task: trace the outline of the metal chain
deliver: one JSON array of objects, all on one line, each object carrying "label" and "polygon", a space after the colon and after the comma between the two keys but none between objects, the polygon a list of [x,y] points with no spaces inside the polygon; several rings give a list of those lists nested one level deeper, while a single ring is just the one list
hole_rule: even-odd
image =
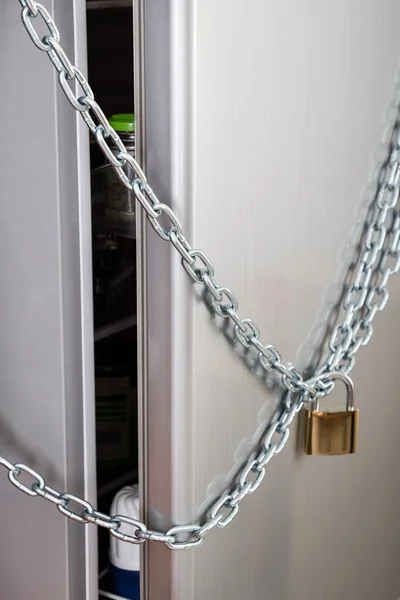
[{"label": "metal chain", "polygon": [[[67,517],[81,524],[91,523],[109,530],[112,536],[129,543],[140,544],[147,540],[160,541],[172,549],[186,549],[200,545],[209,531],[216,527],[224,528],[235,518],[243,498],[257,489],[263,479],[268,462],[283,449],[289,436],[289,426],[308,398],[314,399],[327,395],[333,388],[334,371],[348,374],[354,365],[357,350],[368,343],[372,335],[372,321],[376,313],[384,308],[388,299],[387,281],[390,276],[398,272],[400,265],[400,212],[395,210],[399,195],[400,159],[400,137],[399,122],[395,125],[389,158],[374,201],[373,216],[363,240],[363,246],[353,280],[344,298],[343,307],[344,318],[333,330],[328,346],[328,354],[314,377],[307,379],[293,365],[284,363],[280,354],[272,344],[264,345],[260,340],[260,331],[252,319],[238,317],[238,300],[230,290],[217,284],[214,266],[202,251],[193,249],[185,237],[179,221],[169,206],[159,202],[139,164],[129,153],[97,103],[88,81],[78,68],[71,63],[60,44],[60,34],[52,17],[43,5],[33,0],[18,0],[22,6],[22,21],[34,44],[46,53],[58,73],[59,84],[71,104],[81,115],[108,161],[112,165],[121,181],[128,189],[133,191],[146,212],[149,222],[162,239],[170,242],[180,255],[182,264],[194,283],[203,285],[207,291],[210,305],[218,316],[232,320],[236,340],[246,348],[255,348],[260,365],[269,372],[277,373],[287,392],[278,418],[269,425],[261,444],[261,451],[253,453],[241,471],[236,484],[224,491],[213,504],[204,522],[174,526],[165,532],[149,530],[143,522],[121,515],[110,516],[95,510],[89,502],[72,494],[59,492],[47,486],[43,476],[22,463],[13,464],[0,455],[0,464],[7,469],[10,482],[28,496],[39,496],[56,505],[59,511]],[[41,38],[34,27],[34,20],[39,17],[46,23],[49,34]],[[23,483],[19,477],[24,473],[34,478],[30,486]],[[133,169],[134,176],[131,180],[123,170],[127,164]],[[130,534],[120,532],[122,524],[132,527]],[[68,508],[72,501],[82,508],[77,512]],[[116,157],[109,146],[110,141],[119,151]],[[78,95],[74,89],[78,83],[84,95]]]},{"label": "metal chain", "polygon": [[[48,486],[42,476],[35,470],[21,463],[13,464],[0,454],[0,466],[7,468],[9,481],[21,491],[31,497],[38,496],[56,505],[58,510],[65,516],[80,524],[91,524],[108,529],[111,535],[127,543],[140,544],[146,541],[156,541],[165,543],[172,550],[183,550],[201,545],[209,531],[216,527],[224,528],[232,522],[239,510],[239,504],[244,497],[255,492],[264,478],[266,466],[273,456],[282,450],[289,436],[289,426],[304,404],[304,394],[289,392],[279,417],[269,427],[262,441],[260,451],[253,453],[241,471],[236,485],[224,491],[213,504],[204,522],[173,526],[165,532],[148,529],[144,522],[122,515],[108,515],[95,510],[90,502],[70,493],[62,493]],[[131,528],[129,534],[119,530],[124,523]],[[33,478],[29,485],[21,480],[22,475]],[[71,501],[79,508],[74,510],[70,506]]]},{"label": "metal chain", "polygon": [[[314,399],[324,396],[333,389],[333,381],[326,378],[325,374],[337,370],[348,373],[354,365],[354,353],[363,345],[367,344],[372,334],[371,322],[377,311],[382,310],[388,298],[387,283],[388,277],[398,271],[400,251],[399,235],[400,219],[395,220],[392,231],[393,241],[391,247],[382,251],[387,235],[386,221],[389,211],[393,211],[398,199],[400,167],[400,134],[398,130],[392,149],[385,179],[381,182],[375,203],[375,214],[365,238],[365,246],[351,285],[343,304],[345,318],[334,330],[328,346],[329,354],[315,376],[307,381],[295,366],[283,362],[281,355],[273,344],[263,344],[260,340],[260,330],[252,319],[238,316],[238,300],[231,290],[216,283],[215,268],[205,253],[192,247],[184,235],[180,222],[170,207],[160,202],[149,185],[145,174],[133,156],[128,153],[118,134],[110,125],[104,113],[94,98],[93,92],[86,78],[69,60],[60,44],[60,34],[51,16],[44,6],[34,0],[18,0],[22,6],[22,21],[29,35],[36,46],[47,53],[57,72],[60,85],[70,103],[81,115],[109,163],[115,170],[123,185],[133,191],[146,212],[151,225],[162,239],[170,242],[180,255],[182,265],[194,283],[203,285],[207,292],[210,305],[218,316],[231,320],[236,340],[246,348],[252,347],[257,353],[259,363],[266,371],[276,373],[287,390],[294,392],[304,392]],[[40,38],[34,27],[33,20],[40,16],[47,26],[50,34]],[[381,262],[382,280],[370,289],[370,283],[374,268]],[[130,179],[124,170],[127,164],[132,168],[134,176]],[[83,95],[75,94],[71,85],[82,87]],[[109,145],[110,141],[119,151],[116,156]],[[369,314],[359,314],[366,306]]]},{"label": "metal chain", "polygon": [[400,163],[400,124],[396,122],[392,136],[390,153],[387,162],[382,168],[382,177],[375,198],[372,216],[364,236],[364,244],[354,274],[353,280],[347,291],[343,303],[343,320],[333,330],[328,345],[328,354],[317,371],[316,376],[337,370],[348,375],[355,363],[355,355],[359,348],[368,344],[373,334],[372,322],[377,312],[381,311],[385,308],[389,295],[387,285],[389,277],[400,270],[400,212],[395,210],[399,197]]}]

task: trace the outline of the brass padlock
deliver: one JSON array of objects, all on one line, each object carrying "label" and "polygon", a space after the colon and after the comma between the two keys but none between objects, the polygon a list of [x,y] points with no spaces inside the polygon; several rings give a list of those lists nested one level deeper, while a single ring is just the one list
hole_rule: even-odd
[{"label": "brass padlock", "polygon": [[304,449],[306,454],[323,456],[348,454],[355,453],[357,448],[358,434],[359,412],[354,406],[354,388],[352,380],[346,375],[339,372],[329,373],[329,378],[334,380],[338,379],[344,382],[347,388],[346,411],[328,412],[319,412],[319,399],[315,401],[314,410],[306,410],[305,436],[305,444]]}]

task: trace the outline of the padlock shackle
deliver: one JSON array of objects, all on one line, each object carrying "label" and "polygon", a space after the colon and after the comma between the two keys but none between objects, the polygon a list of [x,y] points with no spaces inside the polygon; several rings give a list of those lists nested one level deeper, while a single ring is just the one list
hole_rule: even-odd
[{"label": "padlock shackle", "polygon": [[[328,382],[334,380],[340,380],[345,384],[347,392],[346,397],[346,410],[351,411],[355,409],[354,402],[354,385],[352,379],[347,375],[341,372],[337,371],[338,372],[327,373],[325,377],[321,380]],[[318,411],[319,409],[319,397],[315,401],[315,410]]]}]

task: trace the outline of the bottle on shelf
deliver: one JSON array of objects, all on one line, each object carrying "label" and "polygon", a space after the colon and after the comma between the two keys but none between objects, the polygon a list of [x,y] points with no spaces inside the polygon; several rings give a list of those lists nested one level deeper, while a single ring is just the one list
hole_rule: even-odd
[{"label": "bottle on shelf", "polygon": [[[106,163],[95,168],[92,173],[92,188],[95,192],[92,196],[92,200],[94,216],[94,228],[98,230],[107,231],[130,238],[136,238],[136,226],[135,193],[123,185],[113,167]],[[135,115],[131,113],[122,113],[113,115],[109,119],[109,123],[120,137],[128,153],[135,157]],[[132,180],[135,175],[131,166],[127,162],[123,168],[127,177]],[[113,154],[117,156],[121,150],[110,140],[109,145]]]},{"label": "bottle on shelf", "polygon": [[[139,600],[140,596],[140,549],[139,545],[125,543],[110,535],[110,546],[109,555],[112,587],[114,593],[128,600]],[[111,514],[114,515],[122,514],[137,520],[139,519],[139,509],[138,486],[126,486],[117,493],[113,501],[111,508]],[[124,523],[119,529],[124,530]]]}]

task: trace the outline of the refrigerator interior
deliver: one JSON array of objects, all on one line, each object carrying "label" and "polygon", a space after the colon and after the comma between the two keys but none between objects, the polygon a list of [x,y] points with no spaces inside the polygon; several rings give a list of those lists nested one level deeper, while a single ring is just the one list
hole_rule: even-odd
[{"label": "refrigerator interior", "polygon": [[[136,242],[134,224],[128,233],[121,230],[116,223],[105,215],[104,206],[106,202],[108,177],[113,170],[106,163],[104,156],[91,135],[90,144],[92,218],[92,238],[95,365],[97,485],[97,505],[99,511],[110,514],[112,501],[118,491],[125,486],[138,484],[137,383],[136,316]],[[133,74],[133,11],[132,2],[123,0],[87,0],[87,43],[89,80],[97,101],[108,118],[116,114],[134,113]],[[107,529],[98,527],[99,557],[100,597],[116,598],[108,569],[110,536]],[[121,193],[125,193],[125,188],[121,187]]]}]

